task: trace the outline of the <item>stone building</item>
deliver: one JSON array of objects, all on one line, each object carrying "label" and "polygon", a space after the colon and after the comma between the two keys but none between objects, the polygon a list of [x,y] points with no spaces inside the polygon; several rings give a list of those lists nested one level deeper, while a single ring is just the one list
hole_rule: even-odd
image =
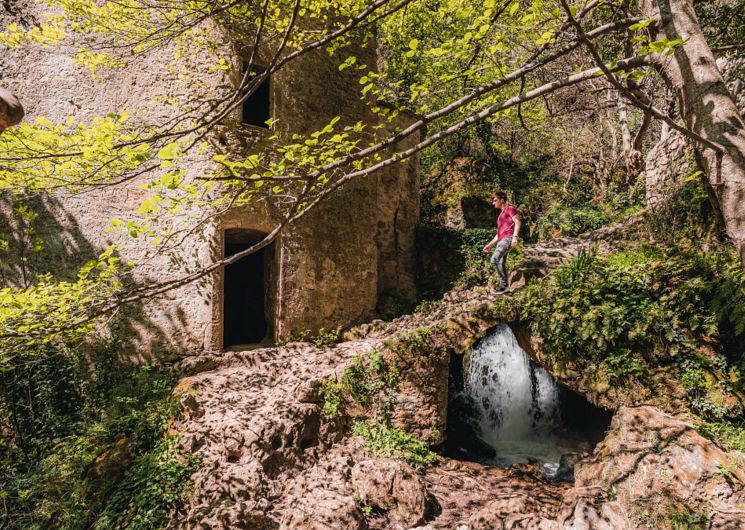
[{"label": "stone building", "polygon": [[[415,293],[413,274],[415,222],[418,216],[418,160],[414,158],[349,184],[296,223],[288,226],[271,246],[197,282],[121,311],[113,322],[117,336],[146,359],[154,352],[185,353],[290,337],[296,334],[347,326],[376,316],[382,303],[414,301]],[[231,210],[185,241],[175,254],[150,256],[148,244],[119,231],[108,230],[111,218],[129,219],[148,192],[139,187],[145,178],[122,185],[97,188],[74,194],[54,193],[31,201],[39,214],[35,233],[45,239],[45,249],[34,259],[39,270],[70,278],[80,265],[111,243],[119,245],[123,258],[136,263],[133,281],[137,284],[174,279],[245,248],[272,230],[279,219],[279,208],[269,200]],[[29,123],[41,115],[56,123],[73,116],[82,121],[128,109],[146,109],[147,119],[158,123],[173,117],[178,109],[161,103],[165,97],[205,100],[239,82],[221,70],[210,69],[216,59],[203,50],[184,56],[177,68],[171,67],[173,50],[157,49],[120,70],[109,71],[97,79],[74,64],[74,48],[62,45],[52,48],[27,47],[5,50],[0,60],[4,87],[21,97]],[[285,65],[218,129],[213,144],[228,153],[241,154],[267,148],[267,137],[274,132],[307,134],[324,126],[333,116],[341,116],[340,125],[363,121],[372,126],[380,122],[361,99],[358,76],[338,68],[344,57],[317,50]],[[22,238],[6,197],[0,207],[0,232],[11,233],[11,248],[18,247]],[[214,169],[208,158],[188,164],[188,178],[195,178]],[[43,8],[32,0],[19,4],[20,15],[30,20],[41,15]],[[370,44],[354,49],[359,58],[374,68],[377,50]],[[19,283],[18,265],[10,263],[3,268],[7,284]],[[231,52],[237,66],[247,54],[225,41],[222,53]],[[268,116],[277,120],[270,131],[263,123]],[[266,50],[259,50],[259,66],[265,61]]]}]

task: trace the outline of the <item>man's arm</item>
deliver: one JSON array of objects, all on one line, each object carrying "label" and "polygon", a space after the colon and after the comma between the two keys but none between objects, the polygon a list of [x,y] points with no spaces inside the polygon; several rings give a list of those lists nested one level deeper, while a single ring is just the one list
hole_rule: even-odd
[{"label": "man's arm", "polygon": [[518,236],[521,226],[521,221],[519,215],[518,216],[517,214],[513,216],[514,226],[514,233],[512,238],[511,247],[515,247],[517,244],[518,240]]},{"label": "man's arm", "polygon": [[483,251],[484,253],[488,253],[497,243],[499,239],[498,236],[498,231],[497,233],[494,237],[488,244],[483,247]]}]

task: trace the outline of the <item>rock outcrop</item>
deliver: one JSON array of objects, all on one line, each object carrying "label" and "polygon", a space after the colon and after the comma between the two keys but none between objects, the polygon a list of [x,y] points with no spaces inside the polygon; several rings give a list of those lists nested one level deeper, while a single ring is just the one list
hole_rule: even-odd
[{"label": "rock outcrop", "polygon": [[[249,351],[217,353],[185,359],[180,368],[188,374],[177,387],[182,407],[182,419],[174,427],[180,434],[180,448],[198,455],[202,461],[194,475],[195,493],[171,527],[198,529],[234,528],[326,530],[475,529],[630,529],[664,527],[674,520],[705,521],[707,528],[745,528],[744,463],[698,434],[690,423],[671,414],[679,397],[670,373],[654,384],[659,396],[638,393],[631,408],[610,389],[595,390],[535,351],[531,354],[560,380],[577,383],[577,390],[616,414],[610,429],[589,457],[574,459],[574,482],[552,482],[531,465],[517,465],[505,470],[439,456],[433,464],[417,470],[402,461],[376,457],[347,432],[355,415],[373,416],[372,401],[341,410],[333,419],[323,416],[319,380],[341,381],[349,367],[359,366],[358,355],[368,359],[373,353],[396,365],[398,382],[390,391],[392,423],[431,445],[443,440],[447,416],[450,354],[464,351],[497,324],[518,318],[514,307],[505,299],[478,289],[450,293],[431,311],[408,315],[387,323],[378,321],[350,330],[343,343],[322,347],[305,342]],[[548,269],[592,242],[592,237],[552,243],[553,253],[536,252]]]},{"label": "rock outcrop", "polygon": [[[304,469],[311,467],[325,454],[325,449],[339,436],[332,422],[321,422],[319,405],[308,401],[307,383],[334,373],[335,369],[356,354],[370,351],[370,343],[354,342],[331,348],[320,348],[306,343],[188,359],[181,366],[187,372],[209,369],[183,379],[176,388],[181,397],[183,419],[174,429],[180,433],[179,447],[198,456],[202,462],[193,477],[196,493],[184,509],[185,515],[173,524],[180,528],[277,528],[284,515],[278,507]],[[329,500],[329,510],[341,509],[342,504]],[[298,511],[290,520],[299,522],[303,517]]]},{"label": "rock outcrop", "polygon": [[406,528],[414,527],[423,522],[428,514],[429,506],[432,502],[429,497],[425,483],[407,463],[390,459],[381,459],[377,460],[364,460],[356,464],[352,470],[351,479],[356,495],[364,505],[389,513],[391,521],[399,524]]},{"label": "rock outcrop", "polygon": [[708,521],[708,528],[742,528],[745,524],[745,472],[742,468],[744,462],[726,454],[717,446],[700,435],[690,423],[664,413],[654,407],[620,408],[614,418],[608,435],[596,448],[593,456],[575,468],[578,488],[596,488],[603,492],[613,492],[613,499],[600,500],[603,512],[616,513],[620,510],[629,517],[628,528],[644,527],[655,528],[664,527],[674,513],[685,513],[694,518]]}]

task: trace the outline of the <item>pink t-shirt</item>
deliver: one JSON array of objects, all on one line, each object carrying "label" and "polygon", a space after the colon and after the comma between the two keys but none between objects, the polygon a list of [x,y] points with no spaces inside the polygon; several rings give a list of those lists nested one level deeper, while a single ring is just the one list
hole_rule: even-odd
[{"label": "pink t-shirt", "polygon": [[511,205],[507,205],[501,212],[497,219],[498,239],[500,240],[514,235],[514,216],[518,215],[517,209]]}]

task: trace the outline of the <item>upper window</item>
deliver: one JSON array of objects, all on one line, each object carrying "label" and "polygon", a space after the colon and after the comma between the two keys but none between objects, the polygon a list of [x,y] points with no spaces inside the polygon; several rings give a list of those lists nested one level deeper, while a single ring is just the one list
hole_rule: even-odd
[{"label": "upper window", "polygon": [[[265,128],[269,127],[267,123],[271,116],[270,109],[270,77],[268,76],[259,85],[251,95],[243,102],[242,109],[242,123]],[[265,72],[265,68],[255,65],[251,67],[252,78]],[[244,65],[243,70],[245,74],[246,65]]]}]

